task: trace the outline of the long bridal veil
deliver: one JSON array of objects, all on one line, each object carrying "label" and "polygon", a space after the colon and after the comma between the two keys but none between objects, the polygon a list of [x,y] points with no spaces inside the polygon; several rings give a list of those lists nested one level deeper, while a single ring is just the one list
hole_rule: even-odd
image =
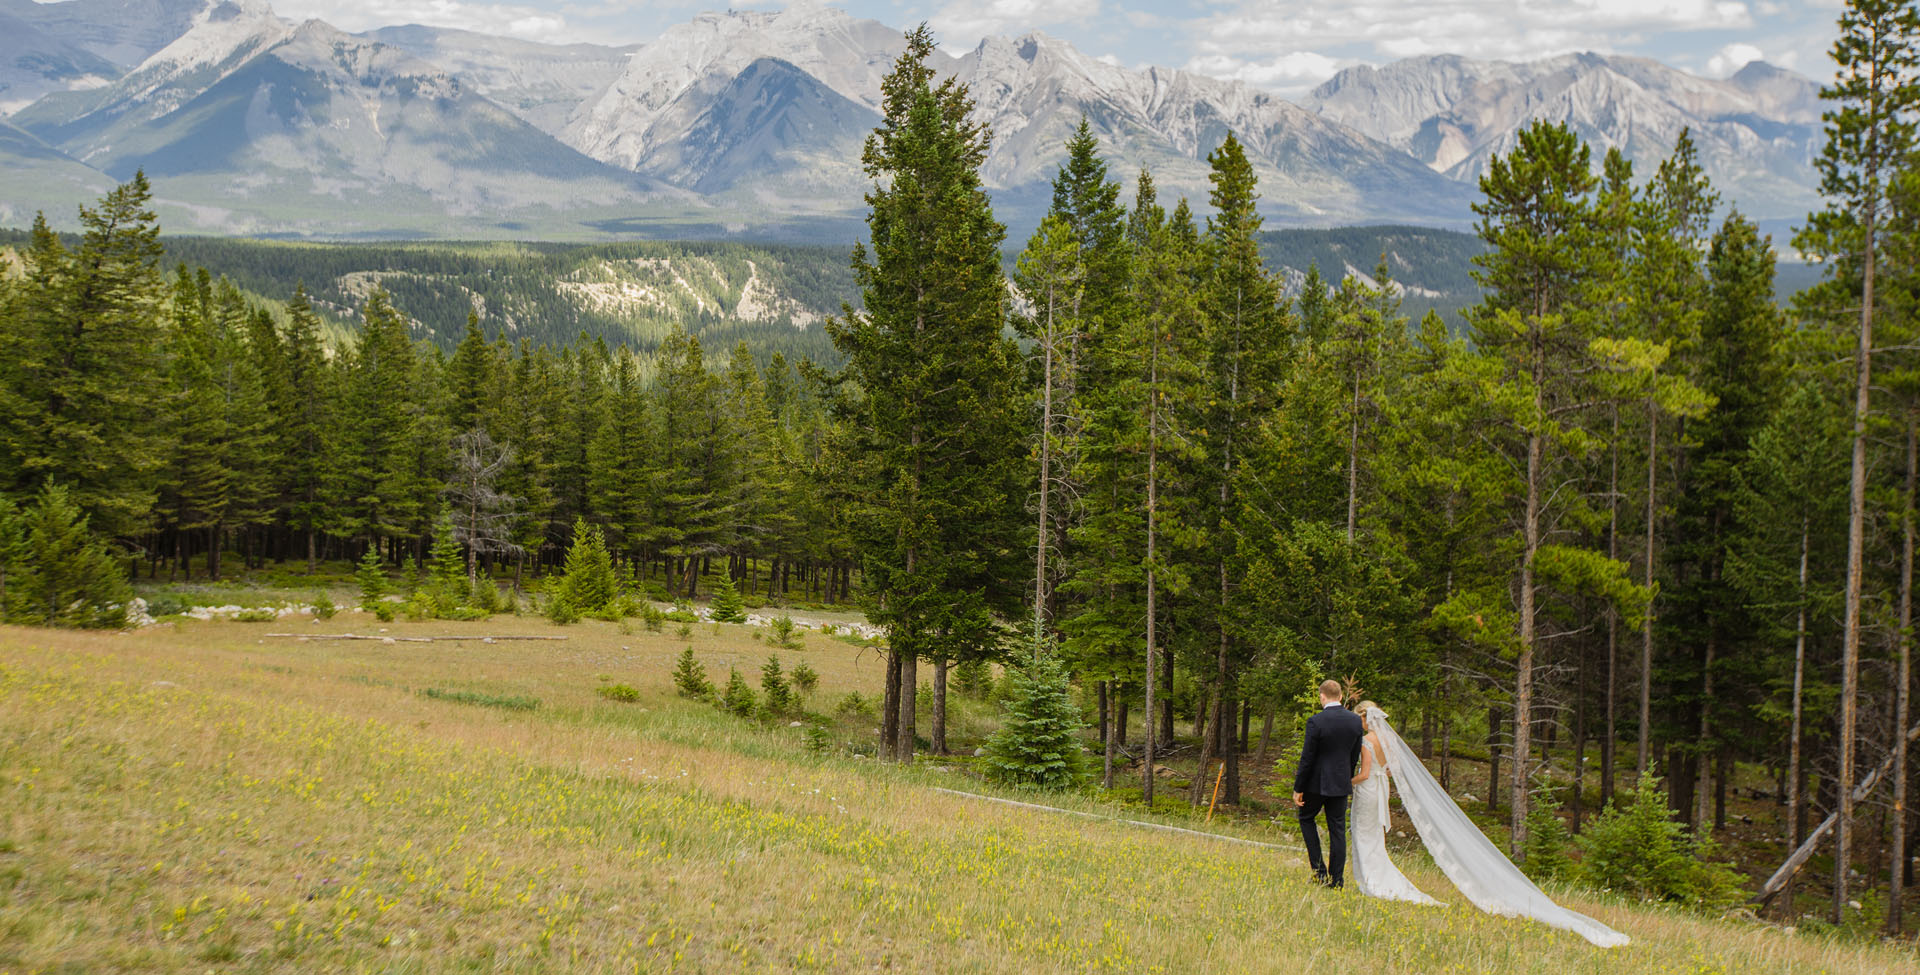
[{"label": "long bridal veil", "polygon": [[1601,948],[1628,945],[1628,937],[1593,919],[1555,904],[1488,840],[1445,791],[1377,709],[1369,709],[1366,722],[1369,733],[1378,737],[1387,755],[1387,763],[1405,807],[1427,849],[1446,876],[1477,908],[1495,915],[1528,918],[1578,934]]}]

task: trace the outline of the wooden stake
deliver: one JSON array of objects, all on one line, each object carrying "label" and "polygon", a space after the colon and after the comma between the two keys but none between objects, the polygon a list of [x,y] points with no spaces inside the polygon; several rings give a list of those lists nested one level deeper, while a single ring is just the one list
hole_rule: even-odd
[{"label": "wooden stake", "polygon": [[1225,769],[1224,760],[1220,765],[1216,774],[1216,780],[1213,789],[1206,822],[1210,823],[1216,806]]}]

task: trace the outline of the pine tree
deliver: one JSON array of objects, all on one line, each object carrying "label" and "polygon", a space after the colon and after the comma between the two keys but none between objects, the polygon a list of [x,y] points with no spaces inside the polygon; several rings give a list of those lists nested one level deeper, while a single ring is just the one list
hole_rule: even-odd
[{"label": "pine tree", "polygon": [[729,678],[721,695],[719,703],[723,710],[740,717],[750,717],[755,711],[758,704],[754,692],[737,670],[730,670]]},{"label": "pine tree", "polygon": [[618,593],[618,585],[601,530],[587,523],[584,518],[576,518],[572,533],[573,541],[566,555],[563,575],[552,584],[552,602],[580,615],[601,616],[609,612]]},{"label": "pine tree", "polygon": [[989,778],[1000,783],[1057,791],[1076,787],[1088,776],[1088,760],[1080,740],[1081,717],[1071,698],[1067,673],[1050,647],[1037,651],[1025,664],[1011,669],[1012,695],[1006,704],[1003,726],[986,742],[986,772]]},{"label": "pine tree", "polygon": [[1841,16],[1832,58],[1839,68],[1834,84],[1822,89],[1822,97],[1837,104],[1825,115],[1828,139],[1816,164],[1830,209],[1811,215],[1809,225],[1795,238],[1795,246],[1804,253],[1829,259],[1834,286],[1828,301],[1828,320],[1841,329],[1850,309],[1857,310],[1852,374],[1854,393],[1847,584],[1841,672],[1842,680],[1837,787],[1839,812],[1835,833],[1833,921],[1839,923],[1848,900],[1853,840],[1855,761],[1858,732],[1858,678],[1865,578],[1868,426],[1872,412],[1874,329],[1880,303],[1875,278],[1884,236],[1890,186],[1916,146],[1915,104],[1920,103],[1920,10],[1902,0],[1850,0]]},{"label": "pine tree", "polygon": [[723,575],[720,580],[714,587],[710,609],[712,621],[720,623],[743,623],[747,620],[742,598],[729,576]]},{"label": "pine tree", "polygon": [[35,503],[21,514],[21,552],[9,598],[9,622],[29,625],[86,628],[123,626],[132,592],[123,571],[106,544],[92,533],[87,515],[64,486],[50,484],[38,494]]},{"label": "pine tree", "polygon": [[673,673],[674,681],[679,695],[698,700],[704,700],[712,696],[714,689],[705,667],[699,663],[695,657],[693,648],[689,645],[683,649]]},{"label": "pine tree", "polygon": [[80,207],[81,241],[69,252],[39,219],[26,254],[28,269],[15,297],[8,378],[16,411],[7,424],[7,492],[22,498],[49,481],[63,485],[95,530],[111,537],[144,529],[154,497],[153,474],[167,451],[166,434],[153,423],[160,359],[152,328],[166,291],[157,267],[162,251],[146,176],[140,174],[107,194],[96,207]]},{"label": "pine tree", "polygon": [[451,614],[469,601],[471,591],[466,562],[461,545],[457,540],[452,515],[443,509],[434,526],[433,541],[430,553],[430,576],[428,590],[436,612],[443,617]]},{"label": "pine tree", "polygon": [[781,715],[790,710],[794,703],[791,689],[783,672],[777,655],[770,655],[762,669],[761,685],[764,698],[764,706],[767,713],[773,715]]},{"label": "pine tree", "polygon": [[345,536],[377,541],[405,533],[411,526],[406,477],[409,468],[406,438],[415,379],[414,359],[404,318],[395,310],[386,292],[377,288],[366,298],[358,340],[344,367],[338,409],[341,436],[332,466],[335,530]]},{"label": "pine tree", "polygon": [[356,568],[355,577],[360,593],[360,609],[370,612],[383,600],[389,590],[386,568],[380,554],[378,545],[368,545]]},{"label": "pine tree", "polygon": [[830,323],[829,334],[847,360],[843,389],[860,391],[841,405],[857,432],[861,466],[875,475],[862,502],[859,531],[870,618],[888,631],[889,658],[882,752],[907,761],[915,749],[916,663],[923,656],[941,664],[998,641],[994,613],[1007,608],[1025,589],[1014,578],[1027,546],[1021,514],[1023,455],[1019,416],[1026,399],[1017,368],[1019,351],[1003,333],[1007,297],[997,252],[1005,231],[993,218],[978,174],[989,144],[986,128],[970,120],[973,104],[965,86],[954,80],[934,82],[933,37],[924,26],[908,35],[907,48],[883,83],[883,121],[864,145],[863,164],[877,186],[868,194],[870,243],[856,247],[852,260],[864,307]]},{"label": "pine tree", "polygon": [[319,334],[319,320],[303,287],[297,287],[289,306],[288,321],[281,358],[285,365],[284,400],[274,406],[280,424],[278,468],[285,516],[290,527],[304,534],[309,572],[317,570],[320,536],[328,525],[329,497],[329,467],[333,442],[331,401],[332,377]]}]

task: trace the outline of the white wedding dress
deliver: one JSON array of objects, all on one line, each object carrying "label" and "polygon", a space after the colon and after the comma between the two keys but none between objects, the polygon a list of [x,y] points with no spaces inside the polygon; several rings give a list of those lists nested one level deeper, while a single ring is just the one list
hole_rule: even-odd
[{"label": "white wedding dress", "polygon": [[[1350,840],[1357,888],[1364,894],[1371,897],[1440,906],[1440,902],[1421,891],[1395,867],[1385,847],[1385,835],[1389,826],[1389,776],[1387,767],[1376,754],[1372,773],[1354,789],[1352,796]],[[1363,742],[1363,748],[1372,749],[1372,742]]]},{"label": "white wedding dress", "polygon": [[[1365,715],[1368,748],[1377,741],[1384,751],[1405,808],[1437,866],[1473,905],[1493,915],[1527,918],[1575,933],[1601,948],[1628,945],[1630,938],[1591,918],[1555,904],[1488,840],[1451,798],[1376,708]],[[1415,895],[1396,898],[1432,902],[1401,875],[1386,856],[1384,841],[1386,782],[1376,773],[1355,792],[1354,827],[1356,875],[1361,890],[1374,896],[1397,896],[1392,893],[1374,894],[1369,886],[1378,883],[1382,889]],[[1362,814],[1363,792],[1375,804],[1373,810]]]}]

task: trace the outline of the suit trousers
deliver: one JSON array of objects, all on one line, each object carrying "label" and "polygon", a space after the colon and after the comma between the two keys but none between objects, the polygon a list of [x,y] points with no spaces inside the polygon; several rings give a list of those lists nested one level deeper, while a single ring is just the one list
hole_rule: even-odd
[{"label": "suit trousers", "polygon": [[[1297,809],[1310,866],[1316,876],[1326,878],[1326,882],[1333,887],[1343,887],[1347,840],[1347,814],[1350,796],[1324,796],[1314,793],[1303,793],[1304,804]],[[1315,820],[1323,809],[1326,815],[1330,857],[1323,861],[1319,834]]]}]

